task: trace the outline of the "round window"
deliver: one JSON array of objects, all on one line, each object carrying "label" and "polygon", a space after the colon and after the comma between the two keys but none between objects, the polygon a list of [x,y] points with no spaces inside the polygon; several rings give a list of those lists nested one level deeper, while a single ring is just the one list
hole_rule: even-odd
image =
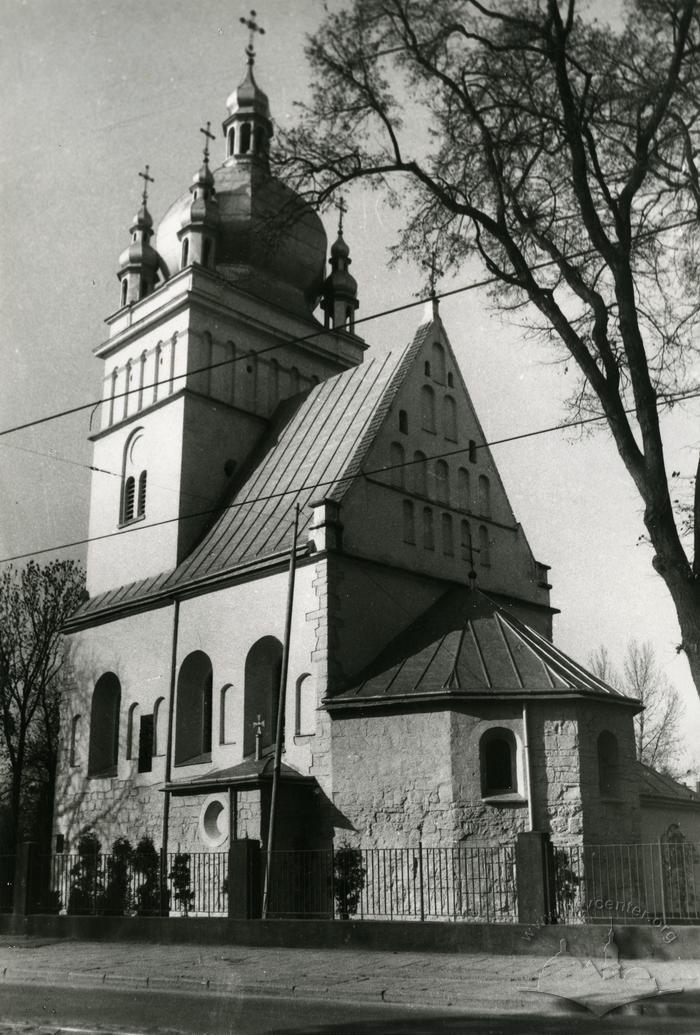
[{"label": "round window", "polygon": [[228,837],[229,831],[227,800],[225,795],[212,795],[206,799],[202,807],[199,822],[199,837],[208,848],[219,848]]}]

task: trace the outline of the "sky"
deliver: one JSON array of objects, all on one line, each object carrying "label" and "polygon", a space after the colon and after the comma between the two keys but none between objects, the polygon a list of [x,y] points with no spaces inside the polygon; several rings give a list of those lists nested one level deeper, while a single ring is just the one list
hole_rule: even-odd
[{"label": "sky", "polygon": [[[247,37],[238,17],[249,12],[223,0],[153,0],[5,0],[0,58],[4,70],[0,172],[4,222],[0,252],[1,363],[0,430],[99,398],[101,369],[91,350],[106,338],[105,318],[119,306],[117,267],[140,196],[139,170],[148,162],[154,180],[148,205],[156,223],[174,199],[186,190],[201,161],[201,127],[208,119],[219,135],[227,96],[242,78]],[[583,663],[603,643],[620,667],[628,640],[649,641],[686,705],[685,748],[688,768],[700,763],[700,706],[684,658],[675,651],[680,638],[671,601],[651,566],[651,550],[642,540],[642,505],[605,429],[594,432],[558,432],[494,447],[493,452],[512,504],[538,560],[551,565],[556,643]],[[557,424],[567,418],[563,403],[573,386],[573,371],[493,310],[483,291],[469,290],[441,302],[441,313],[488,441]],[[90,409],[0,438],[0,558],[59,546],[87,536],[90,447]],[[425,274],[408,264],[387,269],[388,251],[402,218],[377,195],[357,188],[349,194],[345,228],[359,289],[361,318],[417,299],[425,287]],[[257,40],[256,76],[268,94],[277,125],[290,125],[309,88],[303,43],[324,17],[322,0],[268,0],[256,9],[267,34]],[[662,417],[670,468],[692,473],[700,441],[700,406],[697,400]],[[406,344],[422,316],[421,306],[358,326],[375,355]],[[480,279],[484,272],[474,265],[439,286],[446,291]],[[85,558],[84,546],[40,555]],[[223,138],[212,143],[213,167],[223,159]],[[329,235],[335,230],[333,213],[323,217]]]}]

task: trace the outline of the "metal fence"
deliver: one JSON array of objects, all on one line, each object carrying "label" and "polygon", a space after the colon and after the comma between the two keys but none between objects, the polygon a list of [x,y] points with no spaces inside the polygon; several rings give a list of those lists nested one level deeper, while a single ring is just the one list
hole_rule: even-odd
[{"label": "metal fence", "polygon": [[16,861],[14,855],[0,855],[0,913],[11,913],[13,909],[13,899],[14,877],[15,865]]},{"label": "metal fence", "polygon": [[700,922],[700,846],[680,841],[642,844],[592,845],[560,845],[554,849],[557,914],[560,922],[585,922],[597,919],[615,919],[629,923],[646,923],[654,921]]},{"label": "metal fence", "polygon": [[458,920],[516,922],[515,846],[486,846],[425,847],[420,846],[394,849],[341,847],[335,851],[272,852],[268,915],[280,917],[349,917],[391,920]]},{"label": "metal fence", "polygon": [[40,861],[40,868],[46,875],[41,905],[48,912],[76,915],[162,915],[222,916],[227,914],[228,871],[228,853],[169,853],[166,861],[158,853],[142,858],[133,855],[105,854],[58,854]]}]

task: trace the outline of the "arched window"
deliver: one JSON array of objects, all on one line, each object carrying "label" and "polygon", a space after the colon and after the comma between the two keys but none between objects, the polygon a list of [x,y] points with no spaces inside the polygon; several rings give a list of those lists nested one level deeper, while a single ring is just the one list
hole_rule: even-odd
[{"label": "arched window", "polygon": [[154,727],[154,735],[153,752],[154,756],[165,755],[167,747],[167,710],[164,697],[160,697],[155,702],[153,715]]},{"label": "arched window", "polygon": [[146,504],[147,478],[147,473],[145,470],[140,473],[138,484],[137,517],[141,517],[145,516]]},{"label": "arched window", "polygon": [[175,765],[190,764],[209,761],[211,756],[212,730],[212,668],[210,658],[202,651],[194,651],[187,656],[181,665],[178,677],[175,722]]},{"label": "arched window", "polygon": [[414,463],[412,464],[413,478],[413,486],[416,493],[427,496],[427,459],[425,455],[421,450],[414,453]]},{"label": "arched window", "polygon": [[599,787],[601,797],[608,798],[620,798],[620,778],[618,745],[616,737],[609,731],[604,731],[599,734],[597,744]]},{"label": "arched window", "polygon": [[488,477],[484,475],[480,475],[478,480],[479,502],[479,512],[486,516],[490,516],[491,510],[490,485]]},{"label": "arched window", "polygon": [[470,477],[467,469],[460,467],[458,470],[458,506],[464,510],[469,510],[470,506]]},{"label": "arched window", "polygon": [[118,758],[119,722],[121,695],[121,688],[119,680],[113,672],[106,672],[96,682],[92,697],[90,723],[90,736],[88,770],[89,776],[102,777],[116,775]]},{"label": "arched window", "polygon": [[121,305],[122,307],[126,305],[127,300],[128,282],[126,277],[122,280],[121,289]]},{"label": "arched window", "polygon": [[471,545],[471,532],[469,522],[463,519],[460,524],[460,542],[461,556],[463,560],[470,561],[472,552]]},{"label": "arched window", "polygon": [[443,553],[448,556],[454,556],[453,525],[452,516],[447,513],[443,513],[441,518],[442,530],[442,545]]},{"label": "arched window", "polygon": [[235,127],[232,126],[228,132],[228,156],[232,156],[234,154],[235,142]]},{"label": "arched window", "polygon": [[431,375],[431,366],[430,362],[426,360],[424,364],[424,372],[425,376],[430,377]]},{"label": "arched window", "polygon": [[469,440],[468,451],[468,455],[470,463],[477,463],[477,451],[476,442],[473,440]]},{"label": "arched window", "polygon": [[202,266],[208,267],[210,263],[211,249],[211,238],[204,238],[202,246]]},{"label": "arched window", "polygon": [[447,373],[447,383],[450,388],[454,387],[454,376],[452,372]]},{"label": "arched window", "polygon": [[421,405],[422,425],[423,429],[431,433],[435,433],[435,394],[433,388],[427,384],[421,387]]},{"label": "arched window", "polygon": [[434,342],[432,346],[432,359],[433,379],[440,384],[445,384],[445,352],[441,342]]},{"label": "arched window", "polygon": [[69,763],[72,768],[79,764],[78,758],[78,754],[80,735],[81,715],[74,715],[71,721],[70,734],[70,740]]},{"label": "arched window", "polygon": [[227,684],[222,687],[220,694],[220,719],[219,723],[220,731],[219,739],[221,744],[232,744],[236,742],[236,731],[243,717],[239,713],[240,707],[235,688],[231,684]]},{"label": "arched window", "polygon": [[122,519],[124,523],[133,520],[135,509],[135,480],[133,476],[129,476],[126,480],[124,488],[123,515]]},{"label": "arched window", "polygon": [[414,505],[412,501],[408,500],[404,500],[402,505],[403,527],[403,542],[409,544],[415,545],[415,528]]},{"label": "arched window", "polygon": [[390,448],[390,466],[391,484],[395,487],[403,488],[405,482],[405,452],[403,446],[399,443],[392,442]]},{"label": "arched window", "polygon": [[490,556],[490,541],[488,529],[485,526],[481,525],[478,532],[479,536],[479,554],[480,564],[483,566],[490,566],[491,561]]},{"label": "arched window", "polygon": [[503,794],[518,793],[517,776],[517,758],[515,737],[510,730],[496,727],[486,731],[480,739],[480,761],[482,798]]},{"label": "arched window", "polygon": [[302,736],[314,735],[316,731],[316,706],[312,676],[306,672],[296,681],[295,722],[295,735]]},{"label": "arched window", "polygon": [[129,708],[127,715],[126,754],[126,759],[130,760],[137,757],[138,749],[138,732],[139,708],[138,704],[134,703]]},{"label": "arched window", "polygon": [[189,260],[189,238],[185,237],[182,243],[181,264],[181,268],[183,269],[187,267]]},{"label": "arched window", "polygon": [[457,442],[457,419],[456,404],[454,398],[450,396],[445,396],[443,402],[443,430],[444,436],[447,440]]},{"label": "arched window", "polygon": [[249,123],[243,123],[241,127],[240,138],[240,153],[245,154],[250,151],[251,137],[251,127]]},{"label": "arched window", "polygon": [[434,550],[435,545],[434,536],[434,528],[433,513],[431,508],[427,507],[423,509],[423,548],[430,550]]},{"label": "arched window", "polygon": [[436,492],[436,497],[439,502],[448,503],[450,494],[449,477],[449,468],[447,464],[444,460],[437,460],[435,466]]},{"label": "arched window", "polygon": [[247,656],[245,666],[243,753],[245,757],[251,755],[255,752],[255,733],[254,724],[259,717],[264,723],[261,740],[261,747],[266,748],[274,743],[276,734],[277,705],[279,694],[282,660],[282,644],[274,636],[266,636],[257,641],[251,648]]},{"label": "arched window", "polygon": [[140,720],[138,736],[138,773],[152,772],[152,760],[154,753],[154,714],[140,715]]},{"label": "arched window", "polygon": [[406,410],[399,410],[399,431],[404,434],[408,434],[408,416]]}]

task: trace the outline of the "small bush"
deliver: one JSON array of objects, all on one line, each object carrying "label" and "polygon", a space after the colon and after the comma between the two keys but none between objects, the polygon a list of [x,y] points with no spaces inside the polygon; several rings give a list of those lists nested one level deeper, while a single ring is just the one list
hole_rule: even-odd
[{"label": "small bush", "polygon": [[102,903],[102,907],[106,915],[123,915],[131,908],[131,866],[133,855],[133,847],[127,838],[119,837],[113,843],[111,856],[107,859],[106,872],[106,885]]},{"label": "small bush", "polygon": [[334,853],[334,893],[340,918],[346,918],[357,913],[361,892],[365,885],[366,872],[362,864],[362,855],[361,850],[343,843]]},{"label": "small bush", "polygon": [[178,853],[174,856],[173,866],[168,875],[173,884],[173,896],[180,905],[186,917],[194,899],[194,893],[191,888],[190,857],[189,853]]},{"label": "small bush", "polygon": [[81,836],[78,843],[78,860],[70,870],[70,888],[67,907],[68,914],[83,915],[94,913],[103,899],[104,893],[100,853],[101,847],[99,840],[93,831],[87,830]]},{"label": "small bush", "polygon": [[158,915],[161,911],[160,864],[159,855],[150,837],[144,836],[139,842],[134,852],[132,860],[133,871],[139,878],[136,883],[135,898],[136,910],[138,915]]}]

